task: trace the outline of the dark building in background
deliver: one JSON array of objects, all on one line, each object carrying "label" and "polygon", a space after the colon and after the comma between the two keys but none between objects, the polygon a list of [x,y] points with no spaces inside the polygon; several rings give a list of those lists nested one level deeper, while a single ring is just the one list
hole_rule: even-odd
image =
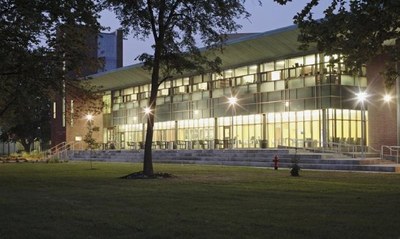
[{"label": "dark building in background", "polygon": [[[102,63],[98,69],[88,68],[83,67],[84,70],[81,76],[82,77],[119,68],[123,66],[123,54],[122,50],[123,46],[123,38],[121,29],[110,33],[100,33],[95,38],[88,36],[88,54],[95,59],[100,59]],[[53,147],[61,143],[66,141],[66,123],[67,125],[66,112],[67,108],[73,109],[73,99],[66,99],[66,93],[65,91],[53,101],[52,109],[51,132],[51,146]]]},{"label": "dark building in background", "polygon": [[109,33],[102,33],[98,36],[97,40],[99,48],[98,49],[97,55],[99,58],[104,60],[104,64],[102,69],[100,69],[95,73],[103,72],[122,67],[123,66],[122,57],[122,47],[123,43],[122,32],[121,30],[117,30],[117,31]]}]

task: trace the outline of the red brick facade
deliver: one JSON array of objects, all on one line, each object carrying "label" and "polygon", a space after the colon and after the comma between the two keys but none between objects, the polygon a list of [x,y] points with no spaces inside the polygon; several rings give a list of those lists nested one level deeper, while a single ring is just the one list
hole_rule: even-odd
[{"label": "red brick facade", "polygon": [[[368,100],[368,123],[367,127],[368,137],[368,145],[378,150],[380,150],[381,145],[397,145],[397,131],[396,100],[395,98],[396,94],[394,85],[391,89],[387,90],[385,86],[385,81],[381,73],[383,71],[385,64],[385,58],[383,55],[372,60],[367,66],[367,72],[368,86],[367,90],[369,95]],[[386,93],[392,95],[393,99],[389,102],[385,102],[383,98]]]}]

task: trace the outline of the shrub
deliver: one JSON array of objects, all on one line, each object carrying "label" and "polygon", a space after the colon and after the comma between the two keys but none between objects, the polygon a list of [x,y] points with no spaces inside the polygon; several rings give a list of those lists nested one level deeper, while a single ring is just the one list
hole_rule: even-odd
[{"label": "shrub", "polygon": [[24,152],[22,153],[22,157],[27,159],[28,160],[39,160],[43,158],[43,153],[35,150],[36,151],[29,152],[31,153]]},{"label": "shrub", "polygon": [[299,159],[297,155],[297,150],[295,156],[292,160],[292,164],[293,163],[292,167],[290,171],[291,176],[299,176],[299,172],[301,168],[300,167],[298,164],[299,163]]},{"label": "shrub", "polygon": [[296,163],[294,164],[293,165],[290,171],[292,177],[293,176],[299,176],[300,166],[299,167],[297,163]]},{"label": "shrub", "polygon": [[61,160],[57,157],[53,157],[49,159],[48,158],[47,163],[59,163],[60,161]]}]

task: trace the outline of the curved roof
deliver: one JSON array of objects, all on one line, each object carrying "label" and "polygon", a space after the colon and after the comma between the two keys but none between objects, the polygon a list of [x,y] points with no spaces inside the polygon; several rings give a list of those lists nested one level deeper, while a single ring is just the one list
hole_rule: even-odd
[{"label": "curved roof", "polygon": [[[297,41],[299,30],[295,25],[278,29],[261,33],[249,34],[245,34],[241,37],[232,38],[227,41],[222,53],[217,53],[222,60],[222,69],[226,69],[266,61],[284,58],[317,51],[313,48],[306,52],[299,50],[300,43]],[[108,90],[119,89],[133,86],[146,84],[151,82],[151,78],[150,72],[142,68],[143,64],[140,63],[89,76],[90,78],[89,82],[104,90]]]}]

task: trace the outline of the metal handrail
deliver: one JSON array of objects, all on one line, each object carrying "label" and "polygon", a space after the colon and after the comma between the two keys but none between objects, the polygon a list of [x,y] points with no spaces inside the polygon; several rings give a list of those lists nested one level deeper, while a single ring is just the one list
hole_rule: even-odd
[{"label": "metal handrail", "polygon": [[[385,156],[392,157],[396,156],[396,161],[398,165],[399,161],[400,147],[400,146],[392,146],[382,145],[381,148],[380,158],[383,159],[384,159]],[[389,150],[389,154],[385,154],[385,149]],[[395,152],[395,155],[392,153]]]},{"label": "metal handrail", "polygon": [[63,142],[53,147],[46,152],[45,159],[51,159],[55,157],[59,158],[60,160],[62,157],[64,153],[66,157],[67,156],[67,152],[68,150],[72,150],[74,151],[76,146],[79,145],[81,145],[82,146],[80,141],[73,141],[73,142],[66,143],[68,142]]},{"label": "metal handrail", "polygon": [[[331,141],[322,143],[322,147],[319,147],[315,145],[315,140],[305,139],[307,140],[301,139],[297,139],[287,138],[286,140],[291,143],[297,148],[302,148],[315,151],[319,151],[323,153],[336,153],[341,154],[346,152],[347,153],[354,153],[359,152],[363,149],[370,149],[374,151],[379,152],[379,150],[377,150],[369,146],[364,145],[366,146],[355,144],[351,144],[344,142],[335,142]],[[307,147],[306,145],[311,145],[311,147]]]},{"label": "metal handrail", "polygon": [[43,151],[43,158],[45,159],[50,157],[54,154],[58,152],[60,148],[61,148],[67,143],[64,141],[54,146],[47,150]]}]

